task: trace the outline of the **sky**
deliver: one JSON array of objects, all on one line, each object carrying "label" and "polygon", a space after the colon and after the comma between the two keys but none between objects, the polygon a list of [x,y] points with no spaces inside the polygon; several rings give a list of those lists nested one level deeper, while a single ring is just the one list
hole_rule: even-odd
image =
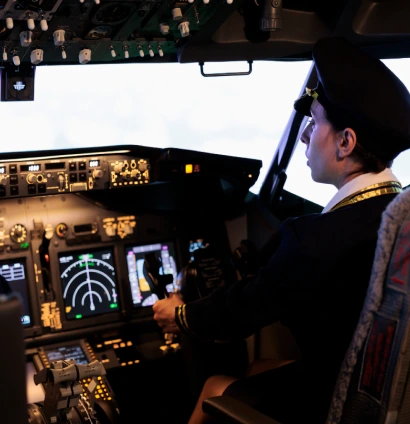
[{"label": "sky", "polygon": [[[3,142],[0,149],[4,152],[130,144],[165,148],[174,147],[228,155],[260,159],[263,163],[259,179],[251,189],[256,194],[259,190],[293,107],[293,102],[300,94],[311,63],[306,62],[254,62],[252,74],[245,76],[205,78],[200,73],[199,64],[130,64],[59,66],[37,66],[36,73],[34,102],[0,102]],[[332,187],[311,182],[303,147],[300,142],[289,167],[285,189],[322,205],[326,204],[336,190]],[[385,61],[410,88],[410,59]],[[231,63],[205,64],[205,72],[247,71],[248,63]],[[410,171],[406,165],[410,157],[405,154],[396,160],[393,170],[405,182],[410,183]]]}]

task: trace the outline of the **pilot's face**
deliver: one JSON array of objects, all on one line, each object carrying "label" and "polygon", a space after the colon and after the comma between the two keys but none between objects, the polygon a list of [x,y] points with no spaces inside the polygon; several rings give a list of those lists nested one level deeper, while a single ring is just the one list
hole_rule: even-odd
[{"label": "pilot's face", "polygon": [[334,184],[337,175],[335,175],[336,165],[336,132],[331,124],[326,118],[324,109],[320,103],[315,99],[312,103],[311,112],[312,117],[302,134],[301,140],[306,146],[306,156],[308,159],[307,165],[311,168],[311,175],[313,180],[317,182],[329,184]]}]

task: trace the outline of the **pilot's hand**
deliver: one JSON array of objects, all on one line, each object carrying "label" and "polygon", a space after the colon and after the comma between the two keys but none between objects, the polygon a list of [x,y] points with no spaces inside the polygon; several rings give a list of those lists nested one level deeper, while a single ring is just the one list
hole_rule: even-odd
[{"label": "pilot's hand", "polygon": [[184,303],[179,295],[174,293],[170,293],[169,297],[164,299],[159,300],[153,305],[154,317],[158,324],[162,329],[164,333],[171,333],[176,334],[180,332],[179,328],[175,322],[175,308],[180,305],[183,305]]}]

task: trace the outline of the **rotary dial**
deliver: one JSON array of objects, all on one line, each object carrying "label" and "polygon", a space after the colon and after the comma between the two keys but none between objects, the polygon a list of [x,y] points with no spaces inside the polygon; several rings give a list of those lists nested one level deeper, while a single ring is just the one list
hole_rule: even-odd
[{"label": "rotary dial", "polygon": [[12,241],[16,243],[20,243],[24,242],[27,238],[27,231],[26,227],[22,224],[15,224],[10,230],[10,237]]}]

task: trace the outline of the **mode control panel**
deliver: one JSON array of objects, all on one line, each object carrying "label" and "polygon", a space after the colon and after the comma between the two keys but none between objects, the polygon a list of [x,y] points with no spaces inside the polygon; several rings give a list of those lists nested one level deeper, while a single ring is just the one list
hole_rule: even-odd
[{"label": "mode control panel", "polygon": [[144,185],[150,183],[151,179],[150,160],[146,158],[121,155],[92,155],[94,156],[47,158],[28,160],[11,160],[0,163],[0,198],[9,197],[19,197],[93,190],[108,189],[127,186]]}]

